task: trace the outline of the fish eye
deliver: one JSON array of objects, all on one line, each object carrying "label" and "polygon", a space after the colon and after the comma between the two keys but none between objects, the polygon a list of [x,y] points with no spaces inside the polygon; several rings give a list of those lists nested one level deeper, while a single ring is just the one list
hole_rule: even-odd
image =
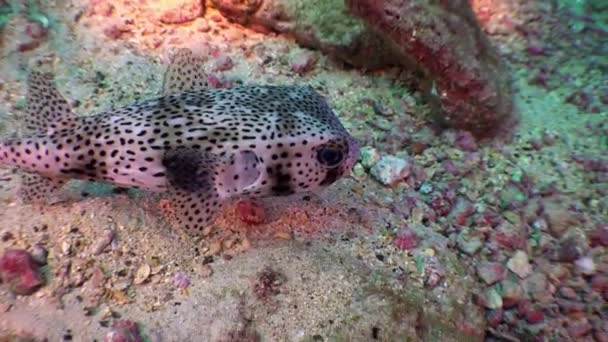
[{"label": "fish eye", "polygon": [[322,164],[328,167],[334,167],[338,165],[342,161],[344,156],[343,152],[339,149],[332,147],[325,146],[320,148],[317,152],[317,160]]}]

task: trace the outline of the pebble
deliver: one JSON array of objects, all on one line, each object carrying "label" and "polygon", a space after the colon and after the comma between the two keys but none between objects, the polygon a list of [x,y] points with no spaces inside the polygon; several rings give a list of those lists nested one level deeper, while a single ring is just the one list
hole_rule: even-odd
[{"label": "pebble", "polygon": [[495,327],[499,325],[502,322],[504,314],[504,310],[502,309],[497,309],[493,310],[488,310],[486,314],[486,319],[488,323],[491,327]]},{"label": "pebble", "polygon": [[604,247],[608,247],[608,224],[599,224],[595,230],[591,232],[589,237],[590,241],[590,246],[593,247],[600,246]]},{"label": "pebble", "polygon": [[44,285],[44,277],[40,269],[40,265],[35,260],[27,251],[20,249],[8,249],[0,258],[0,278],[4,284],[8,284],[10,291],[19,295],[30,295]]},{"label": "pebble", "polygon": [[457,246],[460,251],[466,254],[471,256],[475,254],[480,250],[483,245],[482,241],[479,237],[475,236],[468,236],[468,230],[464,228],[458,235],[456,239]]},{"label": "pebble", "polygon": [[608,275],[605,275],[601,274],[599,275],[595,275],[591,280],[591,287],[595,290],[599,292],[608,291]]},{"label": "pebble", "polygon": [[290,66],[292,71],[301,75],[313,70],[318,60],[317,54],[311,51],[303,50],[304,51],[299,51],[292,55],[290,59]]},{"label": "pebble", "polygon": [[560,203],[557,199],[552,201],[547,201],[543,204],[544,206],[543,211],[543,215],[548,224],[550,233],[557,238],[561,238],[572,226],[577,224],[578,222],[574,216],[567,208],[564,204]]},{"label": "pebble", "polygon": [[531,271],[531,267],[529,263],[528,256],[524,251],[518,250],[509,260],[507,263],[507,268],[516,274],[521,278],[525,278],[530,275]]},{"label": "pebble", "polygon": [[526,310],[525,315],[526,321],[531,324],[536,324],[542,322],[544,319],[544,314],[542,310],[543,309],[530,307]]},{"label": "pebble", "polygon": [[135,274],[134,280],[134,284],[139,285],[144,283],[149,277],[151,273],[151,267],[147,264],[142,264],[137,270]]},{"label": "pebble", "polygon": [[104,252],[104,251],[111,243],[114,238],[115,235],[114,230],[110,229],[105,229],[101,237],[93,244],[92,251],[93,255],[98,255]]},{"label": "pebble", "polygon": [[128,320],[119,320],[114,323],[111,331],[107,333],[104,338],[104,342],[123,342],[127,341],[132,342],[143,342],[144,340],[140,333],[138,324],[136,322]]},{"label": "pebble", "polygon": [[199,269],[198,275],[203,278],[208,278],[212,276],[213,274],[213,270],[211,266],[209,265],[202,265]]},{"label": "pebble", "polygon": [[577,321],[573,322],[569,322],[567,330],[569,335],[573,338],[580,338],[586,335],[591,332],[592,328],[591,324],[589,323],[587,319],[583,317],[583,318]]},{"label": "pebble", "polygon": [[376,148],[369,146],[365,146],[360,149],[360,162],[362,166],[368,169],[375,165],[380,159],[381,157],[380,153]]},{"label": "pebble", "polygon": [[222,243],[219,241],[215,241],[210,244],[209,249],[207,254],[210,255],[216,255],[220,253],[222,249]]},{"label": "pebble", "polygon": [[485,289],[485,290],[482,297],[481,303],[485,308],[490,309],[498,309],[502,308],[503,304],[502,297],[494,287],[489,287]]},{"label": "pebble", "polygon": [[506,277],[507,273],[506,269],[499,263],[491,262],[483,262],[477,266],[477,273],[479,277],[483,280],[486,285],[492,285],[497,282],[502,280]]},{"label": "pebble", "polygon": [[558,298],[557,301],[558,305],[563,312],[567,314],[583,312],[585,309],[585,304],[578,301],[564,299]]},{"label": "pebble", "polygon": [[591,275],[595,273],[596,271],[596,267],[594,262],[592,258],[588,256],[584,256],[584,257],[577,259],[574,263],[576,267],[577,270],[583,274],[587,275]]},{"label": "pebble", "polygon": [[578,295],[575,290],[570,287],[566,286],[563,286],[559,288],[558,292],[560,296],[566,299],[574,300],[578,300],[579,299]]},{"label": "pebble", "polygon": [[45,265],[47,262],[48,255],[48,251],[41,245],[40,244],[36,244],[32,247],[32,250],[31,254],[35,261],[41,265]]},{"label": "pebble", "polygon": [[537,272],[532,274],[523,281],[523,287],[525,291],[528,295],[534,299],[539,301],[543,301],[552,296],[552,295],[548,290],[548,282],[545,273]]},{"label": "pebble", "polygon": [[456,147],[464,151],[472,152],[478,150],[478,146],[476,142],[476,140],[470,132],[466,131],[458,131],[456,134],[454,143]]},{"label": "pebble", "polygon": [[392,185],[408,177],[411,170],[411,164],[404,159],[389,155],[380,158],[380,159],[370,170],[372,177],[384,185]]},{"label": "pebble", "polygon": [[582,257],[586,252],[586,241],[580,237],[575,235],[570,235],[560,241],[557,250],[557,260],[561,262],[574,262],[578,259]]},{"label": "pebble", "polygon": [[523,289],[519,283],[510,279],[506,279],[501,282],[502,291],[503,305],[505,308],[509,308],[519,304],[524,297],[524,293]]},{"label": "pebble", "polygon": [[231,70],[234,66],[234,62],[230,56],[229,56],[224,55],[219,57],[214,61],[212,69],[213,71],[220,72]]},{"label": "pebble", "polygon": [[186,289],[191,285],[191,281],[189,276],[185,273],[183,272],[179,272],[174,275],[173,281],[175,286],[179,289]]}]

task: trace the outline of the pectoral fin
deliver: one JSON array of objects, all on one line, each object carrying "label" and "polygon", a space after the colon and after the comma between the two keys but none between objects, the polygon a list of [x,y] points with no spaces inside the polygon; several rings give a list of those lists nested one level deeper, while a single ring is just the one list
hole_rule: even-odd
[{"label": "pectoral fin", "polygon": [[212,154],[189,148],[184,148],[166,152],[163,161],[168,180],[168,195],[171,202],[174,218],[178,226],[192,236],[198,234],[207,226],[213,222],[223,202],[216,188],[215,181],[217,174],[217,169],[221,164],[220,158]]},{"label": "pectoral fin", "polygon": [[65,180],[49,178],[38,174],[23,172],[21,186],[19,192],[19,194],[24,203],[45,203],[54,202],[62,187],[65,183]]}]

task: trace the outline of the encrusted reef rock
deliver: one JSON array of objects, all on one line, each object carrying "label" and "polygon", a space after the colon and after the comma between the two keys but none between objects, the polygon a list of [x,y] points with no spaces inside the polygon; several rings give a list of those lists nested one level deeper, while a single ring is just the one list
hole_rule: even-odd
[{"label": "encrusted reef rock", "polygon": [[512,91],[509,77],[499,56],[479,27],[473,11],[466,0],[443,1],[425,0],[211,0],[211,4],[229,19],[258,30],[279,32],[292,35],[301,45],[318,49],[357,67],[372,69],[397,65],[422,71],[422,89],[435,110],[436,118],[442,125],[470,131],[478,138],[492,137],[509,129],[515,122],[512,105]]},{"label": "encrusted reef rock", "polygon": [[416,66],[424,72],[428,81],[424,89],[430,103],[438,107],[435,111],[440,122],[448,126],[466,130],[481,138],[494,136],[514,124],[511,83],[501,59],[481,30],[471,8],[466,0],[435,1],[427,0],[345,0],[354,14],[364,18],[371,28],[379,33],[392,45],[404,64]]},{"label": "encrusted reef rock", "polygon": [[303,46],[318,49],[356,67],[374,69],[397,63],[395,55],[378,34],[368,29],[363,20],[349,14],[344,0],[211,0],[211,6],[219,9],[223,16],[233,21],[262,32],[279,32],[291,35]]}]

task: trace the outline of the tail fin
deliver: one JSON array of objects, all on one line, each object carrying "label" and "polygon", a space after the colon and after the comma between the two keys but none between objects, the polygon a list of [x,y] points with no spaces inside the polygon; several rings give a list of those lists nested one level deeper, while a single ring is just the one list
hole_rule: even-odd
[{"label": "tail fin", "polygon": [[23,172],[20,194],[24,201],[29,202],[42,200],[54,195],[64,182],[61,178],[56,178],[56,166],[51,158],[52,152],[45,136],[62,129],[76,127],[76,117],[67,101],[53,84],[51,75],[32,71],[28,78],[28,92],[26,102],[26,114],[25,121],[27,129],[32,132],[32,136],[7,140],[0,143],[0,165],[6,165],[15,166]]}]

